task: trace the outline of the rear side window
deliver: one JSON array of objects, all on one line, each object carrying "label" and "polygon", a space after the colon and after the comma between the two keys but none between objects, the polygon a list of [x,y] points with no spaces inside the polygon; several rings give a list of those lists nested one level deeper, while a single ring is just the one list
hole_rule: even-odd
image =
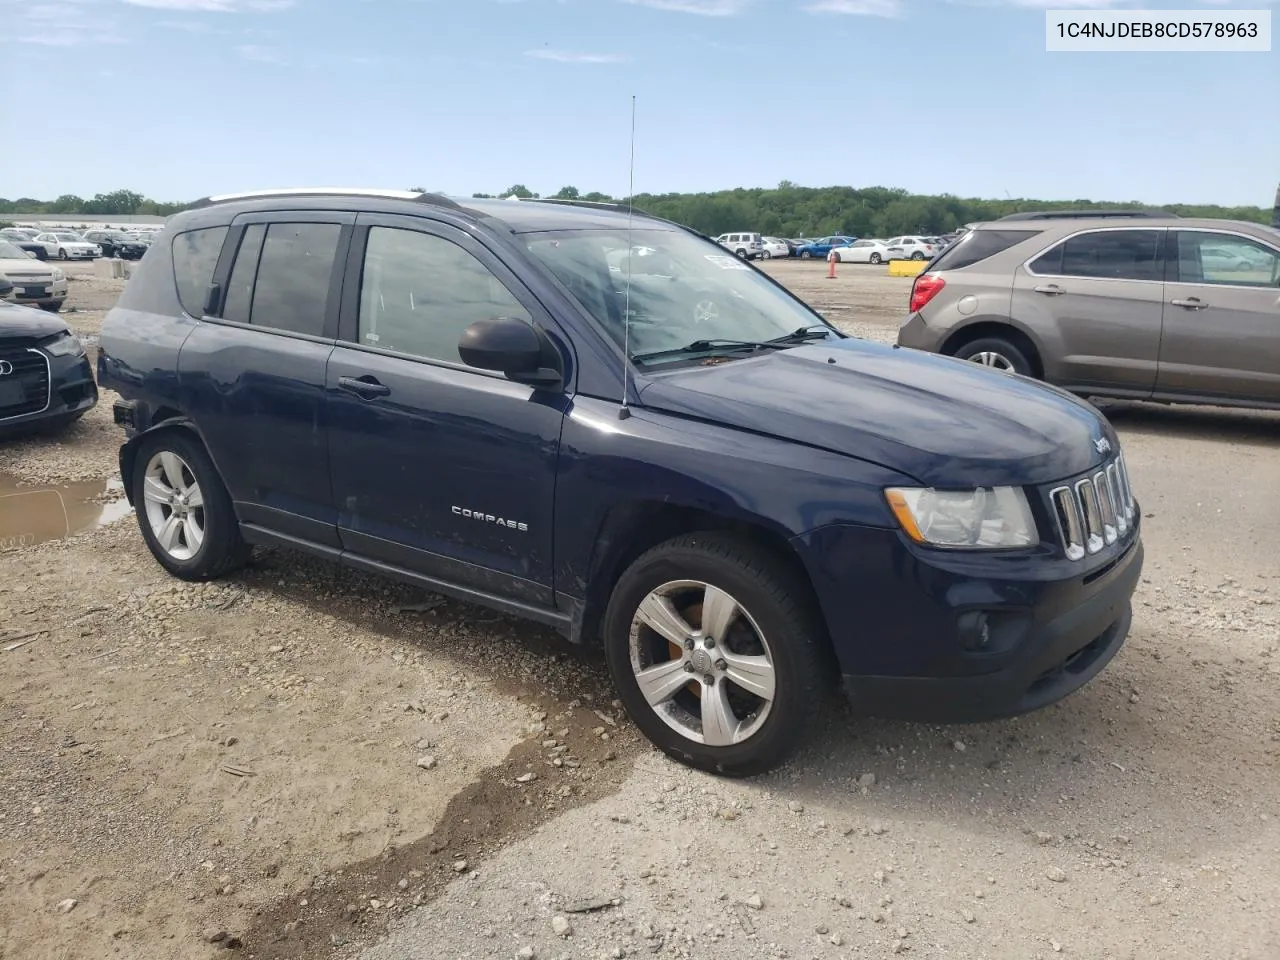
[{"label": "rear side window", "polygon": [[1083,277],[1102,279],[1163,280],[1163,262],[1160,252],[1161,230],[1111,230],[1083,234],[1070,238],[1051,249],[1030,264],[1030,269],[1036,274]]},{"label": "rear side window", "polygon": [[225,319],[291,332],[315,336],[323,335],[328,290],[341,230],[338,224],[314,223],[273,223],[268,226],[253,224],[245,230],[232,272],[223,313]]},{"label": "rear side window", "polygon": [[206,297],[228,229],[225,225],[183,232],[174,237],[172,243],[172,261],[179,300],[185,312],[194,317],[201,317],[204,313]]},{"label": "rear side window", "polygon": [[1004,251],[1038,234],[1038,230],[980,230],[968,233],[943,252],[935,261],[933,269],[960,269],[978,263]]}]

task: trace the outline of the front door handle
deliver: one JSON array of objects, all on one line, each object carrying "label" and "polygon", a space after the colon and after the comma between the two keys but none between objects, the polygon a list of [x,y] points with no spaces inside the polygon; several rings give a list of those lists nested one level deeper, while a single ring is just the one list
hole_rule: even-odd
[{"label": "front door handle", "polygon": [[1033,288],[1035,292],[1052,296],[1060,295],[1066,292],[1063,288],[1055,284],[1048,284],[1046,285],[1038,285]]},{"label": "front door handle", "polygon": [[374,376],[366,375],[358,378],[343,376],[338,379],[338,386],[342,389],[355,394],[366,400],[376,397],[390,395],[390,387],[380,383]]},{"label": "front door handle", "polygon": [[1210,305],[1196,297],[1192,297],[1187,299],[1174,299],[1170,301],[1172,305],[1194,310],[1201,310],[1206,308]]}]

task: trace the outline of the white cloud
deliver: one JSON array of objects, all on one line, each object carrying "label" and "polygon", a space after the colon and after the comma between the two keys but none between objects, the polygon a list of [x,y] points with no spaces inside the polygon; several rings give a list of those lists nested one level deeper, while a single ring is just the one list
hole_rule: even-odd
[{"label": "white cloud", "polygon": [[752,0],[623,0],[627,3],[662,10],[714,17],[726,17],[738,15],[747,8]]},{"label": "white cloud", "polygon": [[901,15],[903,11],[903,0],[816,0],[802,7],[805,11],[814,14],[825,14],[875,16],[891,18]]},{"label": "white cloud", "polygon": [[53,0],[53,2],[39,3],[22,7],[12,37],[16,42],[51,47],[73,47],[103,44],[117,44],[126,42],[113,19],[92,14],[94,0]]},{"label": "white cloud", "polygon": [[616,64],[626,62],[628,58],[624,55],[616,54],[577,52],[567,51],[545,48],[527,50],[524,55],[527,57],[563,63],[580,64]]}]

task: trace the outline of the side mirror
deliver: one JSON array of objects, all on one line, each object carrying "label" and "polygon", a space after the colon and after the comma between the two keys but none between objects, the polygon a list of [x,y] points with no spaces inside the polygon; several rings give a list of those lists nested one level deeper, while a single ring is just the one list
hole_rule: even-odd
[{"label": "side mirror", "polygon": [[515,318],[496,318],[473,322],[463,332],[458,345],[459,355],[464,363],[475,368],[500,372],[513,381],[541,387],[558,387],[562,381],[559,356],[549,342],[529,323]]}]

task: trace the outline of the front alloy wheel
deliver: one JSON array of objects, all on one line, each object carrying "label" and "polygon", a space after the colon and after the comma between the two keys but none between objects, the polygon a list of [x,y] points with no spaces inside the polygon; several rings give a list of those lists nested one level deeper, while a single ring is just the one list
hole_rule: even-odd
[{"label": "front alloy wheel", "polygon": [[723,533],[704,532],[679,536],[644,553],[619,578],[606,611],[604,627],[605,653],[612,679],[631,719],[654,744],[676,760],[702,770],[729,776],[750,776],[770,770],[785,761],[801,743],[822,702],[822,693],[836,672],[810,586],[786,559],[743,538]]},{"label": "front alloy wheel", "polygon": [[634,615],[629,636],[629,656],[635,680],[648,705],[672,730],[692,741],[716,748],[746,741],[768,717],[775,693],[775,673],[768,641],[758,625],[734,597],[720,588],[695,580],[677,580],[660,585],[646,596]]}]

